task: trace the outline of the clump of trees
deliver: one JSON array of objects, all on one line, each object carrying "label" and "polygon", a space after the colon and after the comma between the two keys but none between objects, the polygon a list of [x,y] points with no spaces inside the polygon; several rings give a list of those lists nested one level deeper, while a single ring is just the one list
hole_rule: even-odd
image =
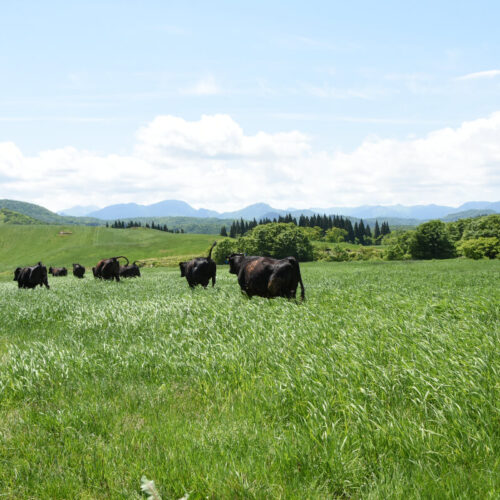
[{"label": "clump of trees", "polygon": [[[292,224],[301,228],[305,229],[310,238],[314,240],[324,240],[338,243],[343,242],[347,242],[364,245],[380,244],[383,237],[391,232],[388,222],[383,222],[380,226],[377,220],[373,230],[361,219],[353,224],[349,218],[345,218],[337,215],[319,215],[307,216],[301,215],[298,220],[290,214],[287,215],[272,219],[266,218],[261,219],[257,222],[255,218],[251,221],[246,221],[242,218],[238,220],[233,221],[229,231],[229,237],[234,238],[244,236],[258,226],[276,223]],[[223,226],[220,233],[222,237],[228,234],[225,226]]]},{"label": "clump of trees", "polygon": [[106,222],[106,227],[116,228],[121,229],[128,229],[133,228],[144,227],[149,229],[153,229],[166,232],[175,233],[184,233],[184,229],[169,229],[166,224],[159,224],[152,221],[150,223],[146,223],[143,227],[142,222],[138,221],[128,220],[130,221],[115,220],[110,226],[108,222]]},{"label": "clump of trees", "polygon": [[269,224],[257,225],[244,235],[236,239],[229,238],[219,241],[214,250],[213,257],[216,262],[220,264],[226,262],[227,256],[233,253],[241,252],[249,255],[256,255],[267,256],[275,258],[283,258],[289,256],[294,256],[301,261],[308,261],[313,260],[313,248],[310,240],[303,228],[298,227],[292,223],[267,223]]},{"label": "clump of trees", "polygon": [[383,239],[383,244],[388,245],[385,256],[388,260],[415,259],[443,259],[461,256],[475,259],[500,257],[500,215],[494,214],[476,218],[462,219],[455,222],[445,223],[439,220],[429,221],[418,226],[415,230],[405,231],[396,231]]}]

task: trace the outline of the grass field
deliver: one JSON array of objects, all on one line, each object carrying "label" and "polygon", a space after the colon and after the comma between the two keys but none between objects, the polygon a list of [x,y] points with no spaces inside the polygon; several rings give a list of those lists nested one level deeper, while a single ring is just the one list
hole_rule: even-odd
[{"label": "grass field", "polygon": [[51,290],[18,290],[13,282],[0,282],[0,498],[140,498],[140,476],[154,480],[163,498],[179,498],[189,491],[191,498],[494,498],[500,497],[500,292],[500,262],[455,260],[424,262],[378,262],[301,265],[307,300],[303,305],[283,300],[245,299],[226,267],[219,268],[216,288],[190,290],[174,269],[145,269],[143,278],[119,283],[69,277],[50,280]]},{"label": "grass field", "polygon": [[33,265],[40,260],[47,266],[70,267],[74,261],[86,266],[95,265],[100,259],[125,254],[131,261],[139,259],[176,257],[176,262],[188,257],[205,255],[214,239],[214,235],[188,234],[176,234],[143,228],[127,229],[114,229],[102,227],[41,225],[27,226],[0,225],[0,277],[10,277],[15,267]]}]

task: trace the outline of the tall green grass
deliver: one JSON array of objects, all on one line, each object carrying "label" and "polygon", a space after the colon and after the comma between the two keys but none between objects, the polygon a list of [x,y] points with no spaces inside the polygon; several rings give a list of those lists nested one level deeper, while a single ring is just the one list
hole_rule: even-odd
[{"label": "tall green grass", "polygon": [[500,496],[500,320],[500,262],[455,260],[435,262],[378,262],[301,265],[307,300],[303,305],[292,301],[242,297],[235,277],[219,267],[216,288],[189,290],[186,282],[172,269],[145,269],[143,278],[115,283],[73,278],[51,279],[51,290],[18,290],[13,283],[0,283],[0,492],[6,498],[140,498],[141,476],[153,480],[163,498],[178,498],[189,492],[192,498],[496,498]]}]

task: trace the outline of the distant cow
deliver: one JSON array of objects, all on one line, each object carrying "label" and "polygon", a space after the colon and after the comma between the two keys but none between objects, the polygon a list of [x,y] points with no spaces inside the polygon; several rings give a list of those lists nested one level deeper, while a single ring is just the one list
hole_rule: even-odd
[{"label": "distant cow", "polygon": [[51,275],[55,277],[67,276],[67,270],[65,267],[59,268],[53,267],[49,267],[49,274],[53,274]]},{"label": "distant cow", "polygon": [[73,275],[78,278],[83,278],[85,273],[85,267],[77,263],[73,263]]},{"label": "distant cow", "polygon": [[299,263],[295,257],[287,257],[283,259],[274,259],[269,257],[251,256],[245,256],[242,254],[233,254],[228,257],[230,268],[229,272],[238,276],[238,282],[242,291],[250,297],[254,295],[270,298],[277,297],[295,298],[298,285],[299,283],[301,287],[301,299],[304,300],[305,296],[305,291],[300,272]]},{"label": "distant cow", "polygon": [[137,261],[135,261],[131,264],[133,265],[121,266],[120,265],[119,272],[120,277],[124,278],[133,277],[140,277],[141,275],[140,270],[137,264],[136,265]]},{"label": "distant cow", "polygon": [[115,279],[118,283],[120,280],[119,271],[120,267],[118,259],[123,258],[127,260],[127,267],[129,263],[128,258],[123,256],[118,256],[107,259],[104,259],[98,262],[96,266],[92,268],[94,277],[103,279],[107,280],[111,280]]},{"label": "distant cow", "polygon": [[211,258],[212,251],[217,242],[214,242],[211,247],[207,258],[203,257],[196,258],[186,262],[180,262],[179,265],[181,272],[181,277],[186,277],[189,285],[192,288],[199,284],[206,288],[211,278],[212,281],[212,286],[214,286],[216,281],[216,264]]},{"label": "distant cow", "polygon": [[15,270],[14,275],[14,281],[18,281],[18,288],[27,288],[32,289],[39,285],[40,286],[44,285],[48,289],[50,288],[48,283],[47,274],[47,270],[45,266],[44,267],[40,261],[38,264],[34,266],[21,268],[19,267]]}]

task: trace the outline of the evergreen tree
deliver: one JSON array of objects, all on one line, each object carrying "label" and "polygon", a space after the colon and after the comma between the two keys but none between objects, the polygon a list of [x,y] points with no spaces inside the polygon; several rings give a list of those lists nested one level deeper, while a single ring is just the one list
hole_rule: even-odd
[{"label": "evergreen tree", "polygon": [[222,227],[220,231],[220,236],[226,237],[228,236],[227,231],[225,225],[223,226]]},{"label": "evergreen tree", "polygon": [[345,222],[345,228],[348,232],[347,242],[348,241],[354,243],[355,239],[355,234],[354,229],[352,223],[350,219],[346,219]]}]

